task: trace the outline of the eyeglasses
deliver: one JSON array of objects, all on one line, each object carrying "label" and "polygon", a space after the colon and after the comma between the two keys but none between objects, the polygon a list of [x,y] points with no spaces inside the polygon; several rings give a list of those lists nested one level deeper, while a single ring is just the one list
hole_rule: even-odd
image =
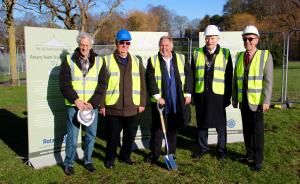
[{"label": "eyeglasses", "polygon": [[132,43],[128,41],[119,41],[118,43],[121,45],[130,45]]},{"label": "eyeglasses", "polygon": [[243,40],[245,43],[248,39],[249,41],[250,42],[256,38],[254,38],[248,37],[250,38],[243,38]]}]

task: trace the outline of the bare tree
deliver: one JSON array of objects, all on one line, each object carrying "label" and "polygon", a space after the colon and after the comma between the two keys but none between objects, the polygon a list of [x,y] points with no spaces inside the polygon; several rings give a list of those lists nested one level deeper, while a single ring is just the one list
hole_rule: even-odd
[{"label": "bare tree", "polygon": [[186,16],[175,16],[173,20],[173,25],[175,29],[179,32],[179,37],[183,37],[185,29],[188,27],[189,20],[188,19]]},{"label": "bare tree", "polygon": [[92,1],[94,0],[88,0],[86,1],[82,0],[78,0],[76,1],[79,7],[80,12],[81,28],[80,30],[83,32],[86,32],[88,16],[88,12],[89,8],[93,7],[96,4]]},{"label": "bare tree", "polygon": [[42,14],[46,14],[51,13],[52,16],[57,19],[63,22],[64,26],[68,29],[77,29],[78,21],[80,17],[80,16],[77,11],[77,5],[75,1],[73,0],[28,0],[29,4],[31,5]]},{"label": "bare tree", "polygon": [[121,3],[125,1],[126,0],[106,0],[104,3],[106,4],[107,10],[108,11],[104,12],[101,13],[97,22],[97,26],[96,26],[94,31],[93,34],[94,38],[97,35],[102,28],[102,27],[113,15],[113,14],[117,8],[121,5]]},{"label": "bare tree", "polygon": [[165,7],[165,6],[160,5],[158,6],[149,6],[148,14],[158,18],[158,26],[157,31],[161,31],[170,32],[171,28],[171,21],[174,13],[173,13],[166,8]]},{"label": "bare tree", "polygon": [[209,15],[205,15],[203,19],[199,22],[199,31],[204,31],[208,24],[209,26],[210,23],[210,16]]},{"label": "bare tree", "polygon": [[3,5],[0,9],[0,45],[4,45],[6,41],[7,37],[6,32],[6,26],[5,24],[6,14],[4,10],[4,9]]},{"label": "bare tree", "polygon": [[[87,23],[89,20],[89,16],[93,8],[99,10],[106,8],[106,11],[102,11],[99,15],[96,25],[92,33],[94,36],[98,34],[102,27],[105,22],[110,19],[113,13],[120,5],[124,0],[104,0],[100,1],[94,0],[60,0],[62,1],[54,0],[29,0],[30,4],[34,5],[38,10],[39,8],[40,13],[46,13],[50,12],[54,18],[56,18],[64,23],[65,27],[68,29],[78,29],[81,31],[87,31]],[[105,8],[100,7],[103,5]]]},{"label": "bare tree", "polygon": [[8,34],[8,42],[10,57],[9,56],[10,64],[10,69],[11,79],[10,84],[13,86],[19,85],[18,84],[17,70],[17,66],[16,59],[17,59],[16,54],[16,43],[15,26],[14,15],[14,11],[16,4],[16,0],[2,0],[2,6],[4,7],[4,11],[6,12],[5,22]]}]

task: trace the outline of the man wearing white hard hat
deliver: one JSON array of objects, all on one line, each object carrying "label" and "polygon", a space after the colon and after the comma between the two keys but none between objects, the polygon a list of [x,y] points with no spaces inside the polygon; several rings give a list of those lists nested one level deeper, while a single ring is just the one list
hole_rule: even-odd
[{"label": "man wearing white hard hat", "polygon": [[86,169],[90,172],[95,172],[95,169],[92,163],[92,154],[96,136],[98,120],[98,107],[100,104],[104,104],[104,100],[107,86],[106,77],[105,64],[100,57],[99,58],[92,48],[94,41],[92,37],[89,34],[82,32],[77,37],[78,46],[72,55],[67,55],[61,65],[60,72],[60,88],[62,93],[65,98],[65,103],[67,107],[67,119],[66,156],[64,162],[64,171],[66,175],[74,175],[73,163],[75,158],[77,147],[77,141],[80,128],[80,124],[84,125],[86,133],[84,140],[84,164]]},{"label": "man wearing white hard hat", "polygon": [[192,154],[192,158],[199,158],[208,153],[209,149],[208,144],[208,128],[215,128],[218,134],[217,153],[217,159],[222,161],[226,156],[227,152],[226,147],[227,138],[226,129],[226,116],[225,109],[230,103],[232,88],[232,76],[233,70],[231,57],[229,49],[221,48],[218,43],[220,31],[215,25],[208,25],[204,31],[205,41],[205,46],[194,50],[192,63],[191,65],[194,75],[194,103],[196,108],[197,128],[198,138],[197,136],[198,150]]},{"label": "man wearing white hard hat", "polygon": [[273,80],[273,60],[271,54],[268,50],[260,50],[256,48],[259,41],[259,33],[256,27],[252,25],[246,26],[242,34],[242,37],[246,51],[237,54],[234,74],[232,104],[237,109],[238,103],[241,110],[243,125],[243,132],[246,151],[246,156],[240,160],[244,163],[251,165],[255,171],[260,171],[262,167],[264,140],[264,129],[263,114],[269,109],[272,92]]}]

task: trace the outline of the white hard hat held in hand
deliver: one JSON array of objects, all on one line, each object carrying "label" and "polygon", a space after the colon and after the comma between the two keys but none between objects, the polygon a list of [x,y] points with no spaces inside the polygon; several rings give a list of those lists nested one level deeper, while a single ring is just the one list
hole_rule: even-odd
[{"label": "white hard hat held in hand", "polygon": [[79,110],[77,114],[77,118],[78,122],[79,122],[84,125],[87,126],[91,125],[94,120],[95,116],[95,114],[93,110],[85,110],[81,111]]},{"label": "white hard hat held in hand", "polygon": [[217,26],[213,25],[208,25],[205,30],[204,32],[204,36],[219,36],[220,32]]},{"label": "white hard hat held in hand", "polygon": [[243,31],[242,35],[253,34],[259,36],[259,33],[257,28],[253,25],[248,25],[248,27],[247,25]]}]

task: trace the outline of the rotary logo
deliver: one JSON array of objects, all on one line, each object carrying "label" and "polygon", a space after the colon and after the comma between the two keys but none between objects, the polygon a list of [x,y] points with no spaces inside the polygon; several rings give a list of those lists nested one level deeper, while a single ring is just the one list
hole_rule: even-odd
[{"label": "rotary logo", "polygon": [[229,119],[227,122],[227,127],[230,128],[234,128],[236,124],[236,123],[234,119]]}]

